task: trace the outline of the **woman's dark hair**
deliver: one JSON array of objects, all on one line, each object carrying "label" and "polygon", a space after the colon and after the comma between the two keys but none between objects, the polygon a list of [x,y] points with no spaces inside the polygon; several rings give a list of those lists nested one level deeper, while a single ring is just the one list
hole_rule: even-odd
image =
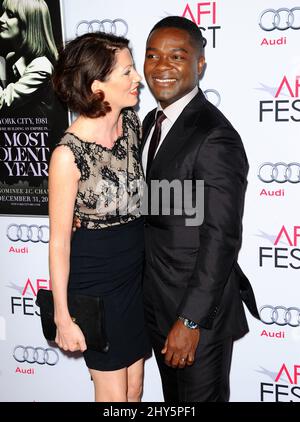
[{"label": "woman's dark hair", "polygon": [[199,28],[195,23],[188,19],[184,17],[178,16],[169,16],[164,18],[154,25],[149,34],[148,39],[151,33],[157,29],[166,28],[174,28],[186,31],[189,34],[191,41],[199,55],[200,56],[204,55],[204,51],[205,41]]},{"label": "woman's dark hair", "polygon": [[102,32],[95,32],[82,35],[71,41],[67,45],[59,54],[58,60],[55,66],[52,79],[54,89],[61,100],[67,104],[70,109],[75,112],[92,118],[104,116],[112,109],[104,97],[104,92],[100,91],[93,93],[91,88],[93,81],[98,80],[102,82],[106,81],[113,69],[116,62],[116,51],[128,48],[129,41],[125,38]]}]

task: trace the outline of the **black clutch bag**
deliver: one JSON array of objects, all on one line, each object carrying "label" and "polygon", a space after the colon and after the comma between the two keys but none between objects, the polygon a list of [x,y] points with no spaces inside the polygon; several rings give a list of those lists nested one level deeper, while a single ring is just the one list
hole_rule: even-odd
[{"label": "black clutch bag", "polygon": [[[84,335],[87,346],[88,349],[101,352],[107,352],[109,349],[109,344],[107,340],[104,323],[104,311],[103,302],[101,297],[81,295],[81,294],[68,293],[68,306],[70,314],[74,322],[78,324]],[[40,289],[37,294],[37,304],[40,308],[41,323],[44,336],[47,340],[54,341],[56,334],[56,326],[54,320],[54,310],[53,295],[51,290]]]}]

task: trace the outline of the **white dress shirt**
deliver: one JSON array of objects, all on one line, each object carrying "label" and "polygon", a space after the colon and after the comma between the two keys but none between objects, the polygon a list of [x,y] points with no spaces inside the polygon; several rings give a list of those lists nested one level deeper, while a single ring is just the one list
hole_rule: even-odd
[{"label": "white dress shirt", "polygon": [[[166,136],[169,131],[183,110],[189,103],[197,94],[200,91],[197,85],[193,90],[175,102],[164,109],[163,110],[159,102],[156,112],[161,109],[164,113],[167,118],[162,122],[161,129],[161,137],[157,148],[155,154],[156,155]],[[142,165],[144,170],[144,174],[146,174],[147,162],[148,153],[150,141],[152,134],[154,130],[154,124],[151,129],[148,137],[145,144],[142,155]]]}]

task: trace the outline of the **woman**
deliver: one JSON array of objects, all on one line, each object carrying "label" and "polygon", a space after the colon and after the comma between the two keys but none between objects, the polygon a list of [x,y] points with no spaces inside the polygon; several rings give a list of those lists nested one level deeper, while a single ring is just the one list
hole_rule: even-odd
[{"label": "woman", "polygon": [[[136,106],[138,99],[138,86],[141,79],[134,67],[127,39],[103,33],[94,33],[81,36],[70,42],[59,57],[53,76],[53,83],[56,92],[78,116],[65,133],[52,155],[49,172],[50,260],[50,274],[52,282],[57,330],[56,341],[61,348],[72,351],[81,350],[94,382],[96,401],[139,401],[141,396],[144,358],[149,352],[148,340],[145,333],[141,291],[141,280],[143,260],[143,222],[139,210],[138,186],[143,180],[138,151],[140,125],[137,116],[129,107]],[[110,347],[107,353],[97,352],[87,349],[82,332],[72,320],[67,307],[67,291],[103,297],[104,302],[106,330]],[[81,220],[81,228],[76,231],[71,241],[73,214]]]},{"label": "woman", "polygon": [[0,38],[1,46],[4,46],[7,54],[5,58],[6,63],[5,78],[0,85],[0,110],[4,112],[12,108],[19,108],[26,105],[27,111],[29,106],[31,115],[45,116],[52,104],[51,91],[49,88],[49,83],[57,56],[57,51],[54,40],[50,16],[48,7],[44,0],[4,0],[3,5],[3,13],[0,19]]}]

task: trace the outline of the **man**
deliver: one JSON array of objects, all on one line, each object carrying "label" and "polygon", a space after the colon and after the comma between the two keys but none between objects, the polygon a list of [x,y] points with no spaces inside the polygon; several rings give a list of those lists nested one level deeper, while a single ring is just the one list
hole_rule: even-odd
[{"label": "man", "polygon": [[[197,204],[197,180],[204,180],[204,220],[201,225],[193,226],[186,224],[187,215],[172,215],[173,205],[171,201],[171,215],[164,215],[160,207],[159,215],[149,214],[146,218],[145,230],[146,248],[146,264],[144,282],[145,310],[150,334],[162,381],[165,401],[229,401],[229,378],[233,341],[242,336],[249,330],[242,302],[243,299],[252,313],[258,319],[258,313],[251,285],[239,267],[237,261],[242,235],[242,219],[248,164],[241,139],[230,123],[219,110],[206,100],[198,86],[199,78],[205,66],[202,35],[196,24],[182,17],[170,16],[157,23],[151,31],[147,41],[144,71],[147,83],[159,106],[147,115],[143,123],[142,163],[150,193],[149,200],[149,210],[155,194],[153,181],[181,181],[182,186],[186,180],[193,180],[192,202]],[[158,147],[153,151],[153,139],[160,135]],[[160,120],[154,128],[157,113]]]}]

